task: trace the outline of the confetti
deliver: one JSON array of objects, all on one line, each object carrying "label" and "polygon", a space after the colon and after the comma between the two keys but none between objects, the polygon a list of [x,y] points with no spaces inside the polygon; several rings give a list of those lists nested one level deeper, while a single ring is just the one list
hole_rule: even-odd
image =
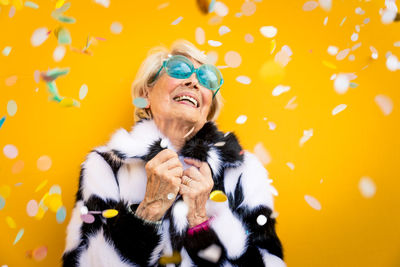
[{"label": "confetti", "polygon": [[66,51],[66,50],[65,46],[57,46],[53,53],[53,58],[55,62],[59,62],[60,61],[64,58]]},{"label": "confetti", "polygon": [[291,110],[295,109],[298,105],[299,104],[293,102],[295,101],[297,97],[295,95],[294,97],[290,99],[288,103],[286,104],[285,109],[289,109]]},{"label": "confetti", "polygon": [[244,84],[246,84],[246,85],[251,83],[251,79],[249,77],[245,76],[241,75],[243,76],[238,76],[236,79],[237,82]]},{"label": "confetti", "polygon": [[328,17],[325,17],[323,24],[325,27],[327,25],[328,21]]},{"label": "confetti", "polygon": [[345,49],[341,51],[336,55],[336,59],[339,61],[342,60],[346,58],[350,51],[350,49]]},{"label": "confetti", "polygon": [[33,2],[29,1],[25,1],[24,6],[29,7],[34,9],[38,9],[39,7],[39,5]]},{"label": "confetti", "polygon": [[10,100],[9,102],[8,100],[7,107],[7,111],[10,116],[14,116],[16,114],[17,110],[17,105],[15,101],[14,100]]},{"label": "confetti", "polygon": [[267,222],[267,217],[263,215],[259,215],[256,220],[258,225],[262,226],[266,224]]},{"label": "confetti", "polygon": [[183,17],[181,16],[179,17],[172,22],[171,25],[177,25],[178,24],[182,21]]},{"label": "confetti", "polygon": [[215,190],[210,193],[210,200],[217,202],[223,202],[227,201],[227,196],[224,194],[225,193],[219,190]]},{"label": "confetti", "polygon": [[83,215],[88,214],[89,211],[88,210],[87,206],[82,206],[80,209],[80,213]]},{"label": "confetti", "polygon": [[41,261],[46,258],[48,250],[46,246],[42,246],[35,248],[32,252],[32,258],[37,261]]},{"label": "confetti", "polygon": [[133,100],[133,104],[138,108],[146,108],[148,105],[148,100],[146,98],[138,97]]},{"label": "confetti", "polygon": [[216,147],[221,147],[225,145],[225,142],[218,142],[213,145]]},{"label": "confetti", "polygon": [[341,104],[337,106],[332,110],[332,114],[333,116],[339,113],[348,107],[347,106],[346,104]]},{"label": "confetti", "polygon": [[242,59],[239,53],[238,53],[234,51],[228,51],[225,55],[224,59],[226,64],[230,67],[235,68],[239,67],[241,63]]},{"label": "confetti", "polygon": [[334,87],[335,91],[339,94],[343,94],[346,93],[349,87],[350,83],[350,81],[347,75],[342,74],[338,74],[334,82]]},{"label": "confetti", "polygon": [[32,33],[31,42],[32,46],[37,47],[35,46],[39,46],[42,44],[47,40],[48,36],[48,29],[45,27],[41,28],[39,28],[35,30],[33,34]]},{"label": "confetti", "polygon": [[395,71],[399,69],[400,69],[400,63],[395,55],[389,55],[391,56],[387,57],[386,62],[386,66],[388,69],[389,70],[394,72]]},{"label": "confetti", "polygon": [[33,217],[37,214],[38,210],[38,204],[36,200],[30,200],[27,204],[26,209],[26,213],[27,211],[28,216]]},{"label": "confetti", "polygon": [[12,229],[15,229],[16,228],[16,224],[13,218],[9,216],[6,216],[5,220],[6,220],[7,225]]},{"label": "confetti", "polygon": [[222,25],[219,29],[219,33],[221,36],[230,32],[231,31],[228,27],[223,25],[223,27]]},{"label": "confetti", "polygon": [[11,18],[15,15],[16,11],[16,8],[13,6],[12,6],[9,11],[9,12],[8,16],[9,14],[9,18]]},{"label": "confetti", "polygon": [[81,214],[80,217],[82,221],[88,224],[90,224],[94,222],[95,220],[94,216],[91,214]]},{"label": "confetti", "polygon": [[254,37],[250,34],[246,34],[244,38],[247,43],[253,43],[254,41]]},{"label": "confetti", "polygon": [[[46,72],[42,72],[41,74],[41,78],[45,81],[49,83],[49,82],[53,82],[56,79],[61,76],[63,76],[69,73],[69,68],[59,69],[60,68],[55,68]],[[57,93],[55,91],[51,91],[52,95],[53,94]]]},{"label": "confetti", "polygon": [[339,50],[338,47],[334,46],[329,46],[327,50],[328,54],[333,56],[337,54]]},{"label": "confetti", "polygon": [[213,244],[211,245],[205,249],[198,252],[198,257],[199,257],[214,263],[217,263],[221,256],[222,249],[221,248],[221,247],[215,244]]},{"label": "confetti", "polygon": [[264,145],[260,142],[256,144],[254,148],[254,153],[255,155],[258,159],[263,165],[269,164],[271,161],[271,157],[269,152],[265,149]]},{"label": "confetti", "polygon": [[364,15],[365,13],[364,9],[363,11],[361,7],[357,7],[355,10],[355,13],[358,15]]},{"label": "confetti", "polygon": [[13,47],[7,46],[2,50],[2,54],[5,56],[9,56],[10,53],[12,49],[12,48]]},{"label": "confetti", "polygon": [[46,155],[42,155],[44,156],[39,157],[37,161],[37,168],[41,171],[45,171],[49,170],[52,164],[52,161],[50,157]]},{"label": "confetti", "polygon": [[123,28],[122,24],[119,22],[113,22],[110,27],[111,32],[114,34],[120,34],[122,32]]},{"label": "confetti", "polygon": [[52,212],[58,212],[59,210],[62,206],[62,199],[60,194],[51,194],[51,196],[48,192],[47,194],[43,201],[44,205],[48,207]]},{"label": "confetti", "polygon": [[286,165],[292,170],[296,169],[295,168],[295,165],[291,162],[287,162]]},{"label": "confetti", "polygon": [[299,143],[300,147],[304,145],[303,144],[309,140],[313,135],[313,129],[308,129],[310,130],[305,130],[303,131],[303,135],[300,140]]},{"label": "confetti", "polygon": [[375,97],[375,102],[381,110],[385,116],[386,116],[390,115],[393,109],[393,103],[390,97],[387,96],[382,94],[380,94]]},{"label": "confetti", "polygon": [[278,96],[285,92],[288,92],[289,91],[291,87],[289,86],[280,85],[276,86],[273,90],[272,93],[273,96]]},{"label": "confetti", "polygon": [[322,9],[326,11],[330,11],[332,6],[332,0],[319,0],[319,3]]},{"label": "confetti", "polygon": [[328,61],[324,61],[323,59],[322,64],[329,68],[333,69],[337,69],[336,65]]},{"label": "confetti", "polygon": [[4,123],[6,119],[6,116],[3,116],[0,120],[0,129]]},{"label": "confetti", "polygon": [[14,246],[22,237],[24,233],[24,229],[22,228],[17,234],[17,235],[13,243]]},{"label": "confetti", "polygon": [[85,84],[83,84],[80,88],[79,95],[79,99],[82,100],[85,98],[88,92],[88,86]]},{"label": "confetti", "polygon": [[169,256],[165,255],[161,256],[159,260],[159,264],[164,265],[174,264],[178,264],[182,261],[180,253],[177,251],[173,251],[173,252],[172,256]]},{"label": "confetti", "polygon": [[71,44],[72,40],[69,31],[65,28],[61,27],[58,31],[57,34],[58,44],[62,45],[63,44]]},{"label": "confetti", "polygon": [[311,11],[315,9],[317,6],[318,8],[318,3],[314,1],[308,1],[304,3],[303,8],[302,6],[303,11]]},{"label": "confetti", "polygon": [[11,171],[13,174],[17,174],[21,172],[24,167],[24,162],[21,160],[19,160],[15,162],[12,167]]},{"label": "confetti", "polygon": [[95,0],[95,4],[96,3],[106,8],[108,8],[110,4],[110,0]]},{"label": "confetti", "polygon": [[208,44],[213,47],[218,47],[222,45],[222,43],[218,41],[212,40],[208,40]]},{"label": "confetti", "polygon": [[5,80],[6,87],[7,86],[12,86],[17,82],[18,76],[14,75],[12,76],[11,76]]},{"label": "confetti", "polygon": [[7,185],[2,185],[0,188],[0,195],[5,198],[8,198],[9,197],[11,192],[11,188]]},{"label": "confetti", "polygon": [[270,54],[271,54],[275,51],[276,47],[276,41],[274,38],[272,41],[271,39],[270,48]]},{"label": "confetti", "polygon": [[351,37],[351,41],[355,42],[356,41],[358,40],[358,35],[359,37],[358,33],[353,33]]},{"label": "confetti", "polygon": [[56,219],[58,223],[63,223],[66,217],[66,208],[63,206],[59,208],[56,214]]},{"label": "confetti", "polygon": [[347,17],[344,17],[341,22],[340,25],[340,27],[343,26],[344,22],[346,21]]},{"label": "confetti", "polygon": [[167,148],[168,147],[168,143],[167,139],[165,139],[163,138],[160,142],[160,147],[163,148]]},{"label": "confetti", "polygon": [[291,59],[290,57],[292,54],[292,52],[289,46],[285,45],[281,48],[281,49],[275,56],[274,60],[282,66],[284,67],[289,63]]},{"label": "confetti", "polygon": [[35,192],[37,192],[41,190],[45,185],[46,187],[46,185],[48,181],[49,180],[45,180],[43,181],[36,187]]},{"label": "confetti", "polygon": [[56,3],[55,8],[58,9],[59,9],[64,5],[65,1],[66,0],[57,0]]},{"label": "confetti", "polygon": [[5,198],[4,200],[3,196],[0,195],[0,210],[2,210],[4,208],[5,204]]},{"label": "confetti", "polygon": [[12,159],[16,158],[18,155],[18,149],[13,145],[9,144],[4,146],[3,151],[4,154],[7,158]]},{"label": "confetti", "polygon": [[196,42],[200,45],[203,45],[205,42],[206,37],[205,36],[205,32],[202,27],[197,27],[195,31],[195,38]]},{"label": "confetti", "polygon": [[275,130],[276,128],[276,124],[273,122],[268,122],[269,128],[271,130]]},{"label": "confetti", "polygon": [[260,31],[263,36],[269,38],[274,38],[277,33],[277,28],[276,28],[273,26],[264,26],[260,28]]},{"label": "confetti", "polygon": [[226,16],[229,12],[229,8],[223,3],[219,1],[217,1],[216,3],[215,1],[214,9],[215,13],[219,16],[222,17]]},{"label": "confetti", "polygon": [[256,7],[255,3],[254,3],[250,1],[247,1],[243,3],[241,7],[242,14],[246,16],[250,16],[254,14],[256,11]]},{"label": "confetti", "polygon": [[110,218],[114,217],[118,215],[118,211],[114,209],[108,209],[106,210],[105,210],[102,212],[102,216],[105,218]]},{"label": "confetti", "polygon": [[317,199],[309,195],[305,195],[304,197],[306,202],[314,209],[317,210],[321,210],[321,205]]},{"label": "confetti", "polygon": [[247,116],[245,115],[241,115],[236,119],[236,123],[239,124],[244,124],[246,122],[247,118]]},{"label": "confetti", "polygon": [[376,191],[376,187],[374,181],[369,177],[365,176],[361,178],[358,185],[361,195],[366,198],[371,198],[375,195]]},{"label": "confetti", "polygon": [[50,188],[49,193],[49,195],[56,194],[62,195],[61,194],[61,187],[58,185],[54,185]]}]

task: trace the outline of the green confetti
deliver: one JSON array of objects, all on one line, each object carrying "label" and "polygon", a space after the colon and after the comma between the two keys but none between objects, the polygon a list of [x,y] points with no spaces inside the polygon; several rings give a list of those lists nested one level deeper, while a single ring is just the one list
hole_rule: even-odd
[{"label": "green confetti", "polygon": [[70,34],[68,30],[64,28],[61,28],[58,33],[58,43],[61,44],[71,44],[72,41],[71,38]]},{"label": "green confetti", "polygon": [[5,205],[5,201],[6,202],[4,198],[0,195],[0,209],[1,211],[4,207]]},{"label": "green confetti", "polygon": [[358,87],[358,84],[351,82],[349,86],[352,88],[354,88]]},{"label": "green confetti", "polygon": [[24,229],[22,228],[18,233],[14,241],[13,245],[14,245],[20,240],[24,233]]},{"label": "green confetti", "polygon": [[39,5],[33,2],[29,1],[25,1],[24,6],[29,7],[34,9],[38,9],[39,7]]},{"label": "green confetti", "polygon": [[61,102],[62,98],[59,94],[58,90],[56,86],[55,82],[48,82],[50,83],[46,83],[49,93],[50,91],[51,97],[50,95],[49,100],[54,101]]},{"label": "green confetti", "polygon": [[53,80],[57,79],[60,75],[61,76],[65,75],[69,73],[69,68],[59,69],[60,68],[57,68],[47,71],[46,75],[47,77],[52,79]]},{"label": "green confetti", "polygon": [[68,23],[72,24],[76,22],[76,19],[72,17],[69,17],[61,15],[59,16],[58,16],[57,20],[61,22]]},{"label": "green confetti", "polygon": [[12,48],[13,47],[7,46],[3,49],[2,53],[4,56],[8,56],[10,53],[12,49]]}]

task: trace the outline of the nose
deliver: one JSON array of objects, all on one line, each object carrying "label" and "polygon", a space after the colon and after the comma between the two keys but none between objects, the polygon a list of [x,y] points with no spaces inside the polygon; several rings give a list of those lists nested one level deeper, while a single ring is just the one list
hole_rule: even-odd
[{"label": "nose", "polygon": [[184,85],[187,87],[198,89],[199,89],[198,80],[197,81],[196,75],[194,72],[191,77],[190,77],[184,81]]}]

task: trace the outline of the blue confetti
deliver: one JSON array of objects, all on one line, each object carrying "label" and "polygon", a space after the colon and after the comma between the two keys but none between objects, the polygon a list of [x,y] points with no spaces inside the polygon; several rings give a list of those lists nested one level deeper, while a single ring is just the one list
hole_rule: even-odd
[{"label": "blue confetti", "polygon": [[0,121],[0,128],[1,128],[6,118],[6,116],[5,116],[1,118]]},{"label": "blue confetti", "polygon": [[24,229],[22,228],[18,233],[14,241],[13,245],[14,245],[20,240],[24,233]]},{"label": "blue confetti", "polygon": [[63,223],[66,217],[66,208],[63,206],[59,208],[56,214],[56,218],[58,223]]},{"label": "blue confetti", "polygon": [[0,198],[0,210],[2,210],[4,208],[5,204],[5,200],[1,195]]}]

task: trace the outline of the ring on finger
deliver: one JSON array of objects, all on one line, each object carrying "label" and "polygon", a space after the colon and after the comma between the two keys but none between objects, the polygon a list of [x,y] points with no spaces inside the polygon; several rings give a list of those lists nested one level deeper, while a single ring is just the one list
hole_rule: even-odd
[{"label": "ring on finger", "polygon": [[183,176],[182,182],[184,183],[182,184],[189,185],[189,183],[193,180],[191,178],[187,176]]}]

